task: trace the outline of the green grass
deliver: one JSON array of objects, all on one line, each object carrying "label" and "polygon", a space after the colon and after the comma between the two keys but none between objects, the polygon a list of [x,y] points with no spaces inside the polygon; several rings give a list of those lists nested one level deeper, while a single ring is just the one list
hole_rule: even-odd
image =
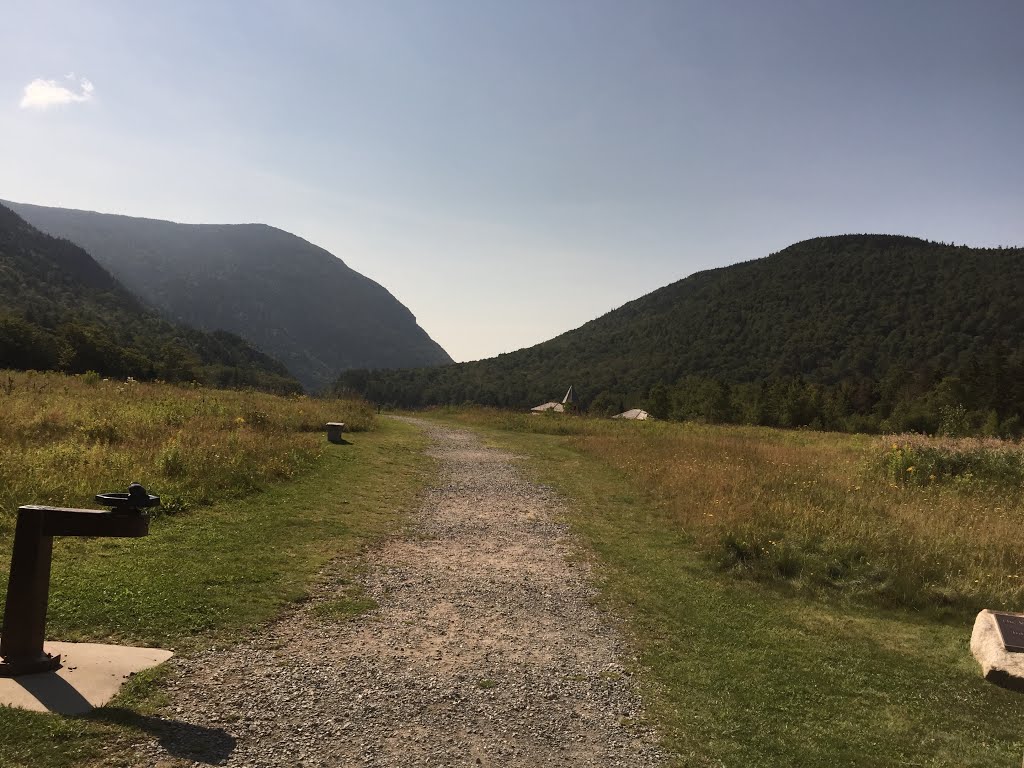
[{"label": "green grass", "polygon": [[661,726],[667,746],[680,755],[679,766],[895,766],[1007,766],[1019,764],[1024,746],[1024,699],[983,681],[968,648],[971,620],[938,621],[933,614],[880,608],[849,601],[843,594],[805,593],[792,581],[758,582],[718,568],[701,550],[693,531],[680,525],[673,498],[646,476],[612,466],[567,427],[564,434],[543,434],[542,429],[487,429],[487,420],[469,419],[495,443],[524,455],[527,471],[539,480],[553,485],[570,500],[569,521],[593,549],[604,602],[619,616],[637,651],[649,717]]},{"label": "green grass", "polygon": [[963,491],[983,493],[993,490],[1008,495],[1019,495],[1024,485],[1024,448],[1023,444],[992,438],[931,438],[920,435],[901,435],[886,439],[887,449],[878,459],[881,469],[892,483],[904,486],[923,486],[950,485]]},{"label": "green grass", "polygon": [[353,579],[344,579],[340,581],[342,587],[338,596],[318,602],[314,607],[315,612],[320,617],[338,622],[348,621],[377,609],[379,605],[375,600],[366,594],[361,582]]},{"label": "green grass", "polygon": [[217,390],[161,384],[101,380],[95,376],[0,372],[10,385],[0,388],[0,537],[11,534],[16,508],[24,503],[79,507],[92,504],[95,493],[122,490],[134,480],[161,495],[160,514],[175,514],[264,490],[274,483],[297,478],[316,462],[325,447],[324,426],[327,421],[343,421],[354,431],[372,430],[376,422],[372,409],[363,401],[276,396],[258,392]]},{"label": "green grass", "polygon": [[[183,514],[155,518],[149,537],[135,540],[56,540],[47,636],[64,640],[118,642],[172,648],[183,654],[198,648],[229,643],[279,614],[286,604],[305,598],[318,573],[330,560],[332,571],[355,574],[364,549],[398,528],[432,470],[424,451],[425,439],[415,428],[386,420],[375,431],[351,436],[352,445],[326,446],[317,463],[298,480],[272,486],[268,491]],[[121,695],[111,706],[77,719],[0,708],[0,766],[43,768],[77,765],[100,759],[105,744],[130,741],[137,732],[163,727],[149,715],[160,687],[142,682]]]},{"label": "green grass", "polygon": [[983,607],[1011,610],[1024,604],[1024,497],[1020,471],[1024,449],[1013,442],[901,436],[886,438],[803,431],[656,422],[619,422],[603,419],[526,415],[478,409],[451,413],[459,422],[521,434],[562,435],[582,453],[629,477],[633,486],[646,489],[673,527],[687,532],[713,567],[730,570],[735,577],[779,584],[787,590],[830,598],[840,596],[863,604],[910,608],[967,620]]}]

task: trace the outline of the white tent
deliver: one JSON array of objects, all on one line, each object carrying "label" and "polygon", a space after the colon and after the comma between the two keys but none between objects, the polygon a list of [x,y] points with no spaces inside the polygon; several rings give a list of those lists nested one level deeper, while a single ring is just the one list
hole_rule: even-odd
[{"label": "white tent", "polygon": [[646,420],[650,418],[649,414],[645,411],[641,409],[631,409],[614,416],[611,418],[618,419],[641,420]]},{"label": "white tent", "polygon": [[547,412],[557,412],[559,413],[564,412],[564,407],[561,403],[553,402],[548,402],[532,408],[531,411],[536,413]]},{"label": "white tent", "polygon": [[531,408],[531,411],[535,413],[547,412],[562,413],[566,411],[566,406],[575,406],[576,402],[576,397],[574,387],[570,386],[565,395],[560,403],[554,401],[545,403]]}]

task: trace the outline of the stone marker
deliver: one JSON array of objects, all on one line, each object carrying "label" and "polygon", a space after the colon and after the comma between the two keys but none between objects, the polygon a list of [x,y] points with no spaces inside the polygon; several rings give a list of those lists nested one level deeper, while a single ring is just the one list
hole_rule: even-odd
[{"label": "stone marker", "polygon": [[345,430],[345,423],[334,422],[330,422],[326,424],[327,430],[327,438],[329,442],[341,444],[345,442],[342,435]]},{"label": "stone marker", "polygon": [[990,682],[1008,689],[1024,692],[1024,653],[1007,648],[1024,648],[1024,614],[991,611],[986,609],[981,611],[976,618],[971,640],[971,652],[981,665],[984,678]]},{"label": "stone marker", "polygon": [[993,610],[992,614],[994,618],[1004,647],[1007,651],[1016,652],[1024,652],[1024,615]]}]

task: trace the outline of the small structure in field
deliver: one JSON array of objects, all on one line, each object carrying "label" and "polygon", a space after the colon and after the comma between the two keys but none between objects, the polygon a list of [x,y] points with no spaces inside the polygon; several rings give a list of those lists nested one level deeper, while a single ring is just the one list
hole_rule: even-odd
[{"label": "small structure in field", "polygon": [[559,413],[565,412],[564,406],[560,403],[551,401],[531,408],[531,412],[536,413],[550,412]]},{"label": "small structure in field", "polygon": [[138,538],[148,536],[150,520],[147,510],[160,504],[160,497],[149,494],[143,486],[133,482],[126,493],[99,493],[94,500],[109,510],[67,508],[32,505],[19,506],[12,551],[0,644],[0,705],[79,716],[108,703],[130,676],[164,662],[174,654],[164,649],[45,641],[54,537]]},{"label": "small structure in field", "polygon": [[344,422],[328,422],[326,426],[327,432],[327,438],[329,442],[337,444],[343,444],[346,442],[343,436],[346,426]]},{"label": "small structure in field", "polygon": [[574,387],[571,385],[567,391],[561,403],[553,401],[542,404],[531,408],[531,412],[536,413],[550,412],[553,413],[561,413],[569,411],[574,411],[577,407]]},{"label": "small structure in field", "polygon": [[571,384],[562,401],[563,406],[576,406],[576,397],[574,388]]},{"label": "small structure in field", "polygon": [[611,417],[614,419],[643,420],[647,420],[651,418],[649,414],[645,410],[639,409],[631,409]]}]

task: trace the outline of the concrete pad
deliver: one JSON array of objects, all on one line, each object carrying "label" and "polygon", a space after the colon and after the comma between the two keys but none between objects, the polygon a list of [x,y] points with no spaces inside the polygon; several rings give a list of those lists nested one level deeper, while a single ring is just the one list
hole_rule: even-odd
[{"label": "concrete pad", "polygon": [[39,673],[10,678],[0,678],[0,704],[40,712],[51,712],[68,715],[83,714],[110,701],[132,674],[148,669],[166,661],[174,654],[170,650],[83,643],[46,642],[43,650],[50,654],[60,654],[63,666],[56,671]]}]

